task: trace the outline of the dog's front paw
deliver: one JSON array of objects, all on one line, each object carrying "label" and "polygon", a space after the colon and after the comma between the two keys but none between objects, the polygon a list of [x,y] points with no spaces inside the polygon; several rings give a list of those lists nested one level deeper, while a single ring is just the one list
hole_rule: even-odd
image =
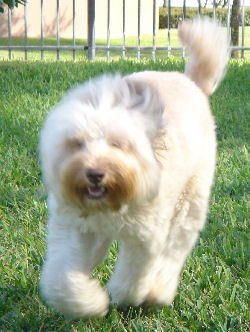
[{"label": "dog's front paw", "polygon": [[145,292],[142,288],[132,287],[134,286],[128,287],[128,285],[121,284],[117,284],[111,280],[107,286],[108,291],[111,297],[111,303],[112,305],[116,304],[119,307],[127,307],[128,305],[137,306],[139,305],[144,301],[145,297]]},{"label": "dog's front paw", "polygon": [[176,290],[178,285],[178,278],[173,278],[168,280],[166,283],[161,280],[154,280],[144,301],[143,305],[146,307],[156,307],[161,308],[165,306],[171,306],[173,301],[176,294]]},{"label": "dog's front paw", "polygon": [[109,309],[109,296],[100,286],[96,280],[91,280],[85,274],[73,272],[64,277],[54,281],[46,279],[44,275],[41,280],[41,292],[47,303],[57,311],[62,314],[71,319],[87,317],[102,317],[106,315]]}]

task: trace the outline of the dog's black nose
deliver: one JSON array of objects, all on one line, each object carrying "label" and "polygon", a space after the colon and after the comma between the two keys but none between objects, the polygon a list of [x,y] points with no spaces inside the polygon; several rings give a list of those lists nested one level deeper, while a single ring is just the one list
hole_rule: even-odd
[{"label": "dog's black nose", "polygon": [[95,185],[99,185],[102,181],[104,177],[104,172],[102,170],[94,169],[89,169],[86,171],[86,175],[88,179],[90,182],[91,183]]}]

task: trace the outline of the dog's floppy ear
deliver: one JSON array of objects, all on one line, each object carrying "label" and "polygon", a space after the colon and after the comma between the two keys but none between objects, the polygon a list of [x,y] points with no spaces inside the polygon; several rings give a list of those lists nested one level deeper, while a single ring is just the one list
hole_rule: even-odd
[{"label": "dog's floppy ear", "polygon": [[147,82],[141,79],[134,77],[131,75],[124,78],[126,84],[126,88],[122,90],[123,97],[123,104],[125,104],[127,108],[136,111],[141,112],[148,121],[148,130],[156,132],[150,134],[154,136],[158,136],[160,130],[163,126],[163,114],[165,106],[159,94],[155,88]]},{"label": "dog's floppy ear", "polygon": [[140,109],[142,112],[151,116],[162,116],[164,109],[164,105],[157,91],[147,82],[141,79],[135,78],[131,75],[124,78],[127,86],[128,92],[128,100],[127,98],[129,108]]}]

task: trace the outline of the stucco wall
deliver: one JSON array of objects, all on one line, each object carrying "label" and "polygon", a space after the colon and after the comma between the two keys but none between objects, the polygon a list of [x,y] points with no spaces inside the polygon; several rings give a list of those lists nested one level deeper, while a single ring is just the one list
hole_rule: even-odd
[{"label": "stucco wall", "polygon": [[[29,0],[27,4],[27,25],[28,37],[41,37],[41,2],[38,0]],[[60,38],[72,38],[73,30],[73,1],[67,0],[60,0]],[[56,0],[44,0],[44,13],[43,17],[44,31],[44,37],[56,37]],[[123,23],[122,19],[123,0],[111,0],[110,26],[111,38],[118,38],[122,36],[122,29]],[[75,34],[77,38],[87,38],[87,0],[76,0]],[[95,30],[96,38],[106,38],[107,34],[107,0],[96,0],[96,9]],[[138,2],[135,0],[126,0],[126,36],[133,36],[137,35],[138,29]],[[153,28],[153,0],[143,0],[141,3],[141,34],[147,33],[152,34]],[[24,6],[20,5],[12,11],[12,37],[24,37]],[[0,37],[8,37],[8,11],[6,7],[4,14],[0,14]],[[156,26],[158,29],[158,20]]]}]

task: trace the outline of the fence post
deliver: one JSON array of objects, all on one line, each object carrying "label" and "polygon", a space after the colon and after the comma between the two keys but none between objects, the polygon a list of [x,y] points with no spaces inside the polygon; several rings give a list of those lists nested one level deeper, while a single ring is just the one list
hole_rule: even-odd
[{"label": "fence post", "polygon": [[94,60],[95,58],[95,0],[88,0],[88,59],[90,60]]},{"label": "fence post", "polygon": [[243,0],[242,5],[242,25],[241,27],[242,31],[241,29],[242,33],[241,44],[242,48],[241,53],[241,58],[244,59],[244,42],[245,32],[244,34],[245,26],[245,0]]},{"label": "fence post", "polygon": [[171,26],[171,0],[168,0],[168,19],[167,23],[168,35],[168,57],[170,57],[171,53],[171,42],[170,38],[171,38],[170,32]]},{"label": "fence post", "polygon": [[11,50],[11,46],[12,32],[11,17],[11,11],[9,7],[8,8],[8,44],[9,60],[11,60],[12,56]]}]

